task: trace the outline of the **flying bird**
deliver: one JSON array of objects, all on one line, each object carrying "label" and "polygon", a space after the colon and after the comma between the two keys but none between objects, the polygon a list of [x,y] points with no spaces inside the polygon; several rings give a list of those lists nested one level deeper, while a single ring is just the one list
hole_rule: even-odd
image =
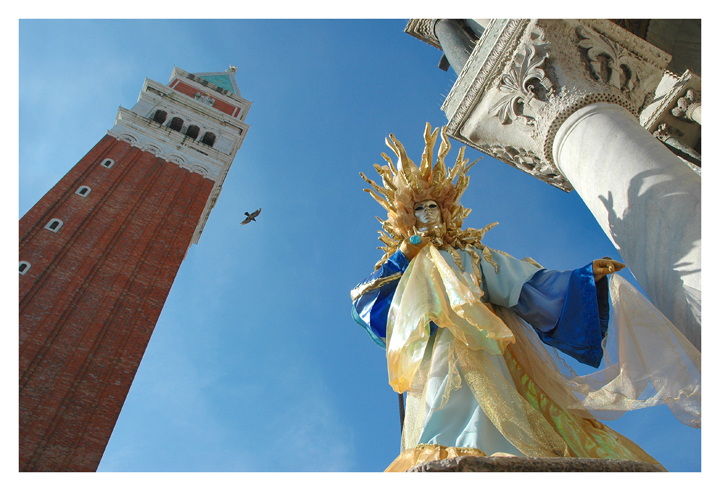
[{"label": "flying bird", "polygon": [[249,223],[252,221],[256,221],[255,218],[260,214],[261,210],[259,207],[259,209],[252,213],[245,212],[245,216],[246,214],[247,218],[241,222],[241,226]]}]

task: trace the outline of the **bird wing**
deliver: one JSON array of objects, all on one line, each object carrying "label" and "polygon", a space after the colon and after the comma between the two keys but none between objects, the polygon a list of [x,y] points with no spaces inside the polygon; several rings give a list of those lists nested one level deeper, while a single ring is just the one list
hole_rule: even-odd
[{"label": "bird wing", "polygon": [[260,214],[261,210],[261,208],[258,209],[250,215],[253,217],[253,218],[258,216]]},{"label": "bird wing", "polygon": [[251,219],[248,215],[248,218],[247,218],[241,222],[241,226],[242,225],[248,224],[251,220]]}]

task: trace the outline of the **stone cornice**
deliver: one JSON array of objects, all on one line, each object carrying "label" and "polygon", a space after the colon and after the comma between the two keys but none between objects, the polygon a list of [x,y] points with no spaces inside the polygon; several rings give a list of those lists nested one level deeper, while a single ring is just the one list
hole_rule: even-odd
[{"label": "stone cornice", "polygon": [[643,125],[648,131],[652,132],[656,129],[658,124],[668,117],[671,113],[672,108],[676,105],[678,99],[684,95],[688,88],[696,89],[699,97],[701,90],[701,80],[699,76],[687,70],[679,79],[675,74],[667,72],[666,76],[675,82],[670,90],[669,90],[660,101],[650,107],[648,112],[644,113],[641,121]]},{"label": "stone cornice", "polygon": [[241,106],[249,110],[252,103],[238,95],[224,89],[206,80],[196,76],[175,66],[171,75],[171,81],[175,78],[181,79],[186,83],[195,87],[203,93],[209,89],[213,91],[213,95],[225,99],[225,102],[237,106]]},{"label": "stone cornice", "polygon": [[484,33],[482,42],[476,43],[472,53],[440,109],[445,112],[448,119],[448,135],[455,137],[459,128],[464,122],[468,113],[482,95],[487,85],[494,81],[493,77],[498,66],[506,62],[512,50],[516,47],[519,40],[518,34],[528,24],[530,20],[514,19],[493,19]]},{"label": "stone cornice", "polygon": [[[236,118],[222,112],[198,101],[192,97],[181,93],[161,83],[146,78],[142,91],[141,96],[150,95],[155,95],[172,99],[176,103],[184,106],[196,113],[202,114],[207,118],[216,120],[224,125],[232,126],[238,129],[248,130],[249,125],[243,121],[250,107],[249,103],[245,106],[241,106],[242,110],[242,118]],[[198,85],[198,91],[204,91],[203,87]]]},{"label": "stone cornice", "polygon": [[224,173],[223,171],[231,165],[234,155],[227,155],[208,146],[194,141],[182,134],[142,116],[120,106],[114,127],[108,131],[109,135],[129,143],[134,146],[150,152],[157,156],[191,171],[200,173],[204,177],[217,181]]},{"label": "stone cornice", "polygon": [[433,31],[433,25],[434,19],[410,19],[403,31],[430,45],[442,50],[438,40]]},{"label": "stone cornice", "polygon": [[565,191],[573,189],[554,163],[552,152],[553,142],[559,128],[570,115],[584,106],[598,102],[608,102],[623,107],[636,117],[643,108],[650,103],[669,58],[667,54],[607,20],[558,20],[494,19],[487,26],[483,35],[476,45],[442,107],[448,118],[447,131],[448,135]]}]

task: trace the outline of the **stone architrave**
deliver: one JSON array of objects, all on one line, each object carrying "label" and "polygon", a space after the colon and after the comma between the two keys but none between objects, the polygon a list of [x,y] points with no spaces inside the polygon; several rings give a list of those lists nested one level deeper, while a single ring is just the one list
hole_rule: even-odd
[{"label": "stone architrave", "polygon": [[[700,161],[700,156],[694,149],[700,140],[701,132],[701,78],[688,70],[681,76],[666,72],[657,90],[655,99],[640,115],[640,124],[660,140],[678,149],[683,153]],[[699,173],[699,168],[693,167],[695,171]]]},{"label": "stone architrave", "polygon": [[576,189],[654,304],[699,348],[700,342],[700,177],[638,123],[639,114],[651,103],[671,56],[607,20],[538,20],[494,19],[488,24],[442,107],[448,118],[448,135],[565,191]]}]

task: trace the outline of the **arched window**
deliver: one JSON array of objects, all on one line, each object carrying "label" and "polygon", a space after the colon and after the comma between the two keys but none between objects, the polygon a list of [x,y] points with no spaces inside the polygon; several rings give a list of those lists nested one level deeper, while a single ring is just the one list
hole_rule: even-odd
[{"label": "arched window", "polygon": [[81,186],[76,190],[76,194],[81,195],[79,196],[85,197],[90,193],[91,189],[90,187],[86,186]]},{"label": "arched window", "polygon": [[210,132],[206,132],[203,136],[201,142],[210,146],[213,146],[214,143],[216,138],[215,134],[214,134]]},{"label": "arched window", "polygon": [[22,275],[26,274],[29,269],[30,269],[31,265],[29,262],[25,261],[20,261],[19,266],[19,274]]},{"label": "arched window", "polygon": [[167,117],[167,112],[166,112],[162,110],[157,110],[154,115],[153,120],[161,124],[164,123]]},{"label": "arched window", "polygon": [[63,223],[60,219],[54,218],[53,218],[46,224],[45,228],[53,232],[56,232],[62,227]]},{"label": "arched window", "polygon": [[101,164],[101,166],[108,168],[110,168],[114,165],[114,161],[111,159],[105,159]]},{"label": "arched window", "polygon": [[186,132],[186,136],[192,138],[193,140],[197,139],[200,129],[198,126],[194,125],[190,125],[187,130]]},{"label": "arched window", "polygon": [[182,119],[178,117],[174,117],[171,122],[169,126],[172,130],[179,131],[181,130],[184,123]]}]

